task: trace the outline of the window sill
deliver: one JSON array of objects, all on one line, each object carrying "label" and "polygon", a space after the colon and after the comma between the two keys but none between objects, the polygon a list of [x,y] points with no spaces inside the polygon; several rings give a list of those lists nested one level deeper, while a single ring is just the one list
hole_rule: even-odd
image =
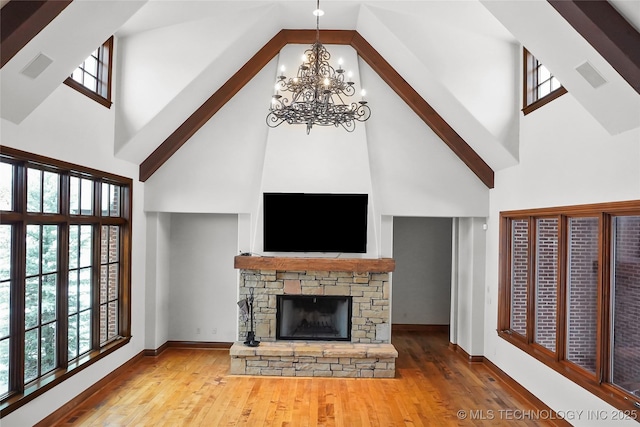
[{"label": "window sill", "polygon": [[575,383],[594,395],[620,410],[620,415],[627,414],[632,417],[635,413],[635,420],[640,419],[640,399],[629,398],[628,394],[611,384],[606,383],[600,384],[594,379],[589,378],[578,368],[574,368],[571,364],[564,362],[555,360],[537,349],[532,345],[528,344],[505,331],[498,331],[498,336],[515,346],[524,352]]},{"label": "window sill", "polygon": [[545,105],[550,102],[563,95],[567,93],[567,90],[563,87],[561,87],[550,93],[544,97],[537,100],[526,106],[521,111],[526,115]]},{"label": "window sill", "polygon": [[79,359],[78,361],[70,363],[66,369],[60,368],[36,381],[28,386],[23,393],[9,395],[6,400],[0,403],[0,418],[2,418],[58,385],[69,378],[130,342],[131,337],[126,337],[115,340],[99,350],[93,351]]},{"label": "window sill", "polygon": [[110,109],[112,102],[108,99],[87,88],[74,80],[68,77],[63,83],[97,102],[105,107]]}]

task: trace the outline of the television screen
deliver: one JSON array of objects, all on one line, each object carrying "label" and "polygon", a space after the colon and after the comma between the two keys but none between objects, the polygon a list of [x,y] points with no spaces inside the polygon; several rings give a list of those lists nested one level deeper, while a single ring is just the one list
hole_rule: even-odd
[{"label": "television screen", "polygon": [[367,240],[367,218],[368,194],[322,194],[300,193],[264,193],[263,204],[264,252],[334,252],[365,253]]}]

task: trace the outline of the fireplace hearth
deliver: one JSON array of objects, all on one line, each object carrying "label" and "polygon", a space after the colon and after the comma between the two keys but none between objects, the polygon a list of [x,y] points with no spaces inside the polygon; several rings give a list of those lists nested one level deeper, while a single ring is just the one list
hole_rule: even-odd
[{"label": "fireplace hearth", "polygon": [[293,295],[277,295],[276,325],[276,340],[314,340],[337,341],[351,341],[351,318],[352,296],[315,296]]}]

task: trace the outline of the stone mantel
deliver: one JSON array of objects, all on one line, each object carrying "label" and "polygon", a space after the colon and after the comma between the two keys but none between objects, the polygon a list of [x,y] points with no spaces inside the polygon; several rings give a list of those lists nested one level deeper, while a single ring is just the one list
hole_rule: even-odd
[{"label": "stone mantel", "polygon": [[234,258],[234,268],[248,270],[296,271],[331,271],[354,272],[362,273],[365,272],[374,272],[378,273],[387,272],[393,272],[395,268],[395,260],[391,258],[322,258],[288,257],[248,256],[239,255]]}]

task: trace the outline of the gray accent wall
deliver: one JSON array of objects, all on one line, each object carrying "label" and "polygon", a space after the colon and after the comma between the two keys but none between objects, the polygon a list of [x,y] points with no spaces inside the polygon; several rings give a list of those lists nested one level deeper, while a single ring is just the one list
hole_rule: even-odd
[{"label": "gray accent wall", "polygon": [[235,340],[237,335],[237,288],[238,274],[234,267],[234,256],[237,255],[238,223],[237,215],[227,214],[171,214],[169,242],[170,246],[168,308],[168,339],[178,341],[231,342]]},{"label": "gray accent wall", "polygon": [[402,324],[448,325],[450,321],[451,276],[452,252],[451,244],[452,218],[412,217],[393,217],[393,256],[396,262],[396,269],[393,273],[392,286],[392,324]]}]

